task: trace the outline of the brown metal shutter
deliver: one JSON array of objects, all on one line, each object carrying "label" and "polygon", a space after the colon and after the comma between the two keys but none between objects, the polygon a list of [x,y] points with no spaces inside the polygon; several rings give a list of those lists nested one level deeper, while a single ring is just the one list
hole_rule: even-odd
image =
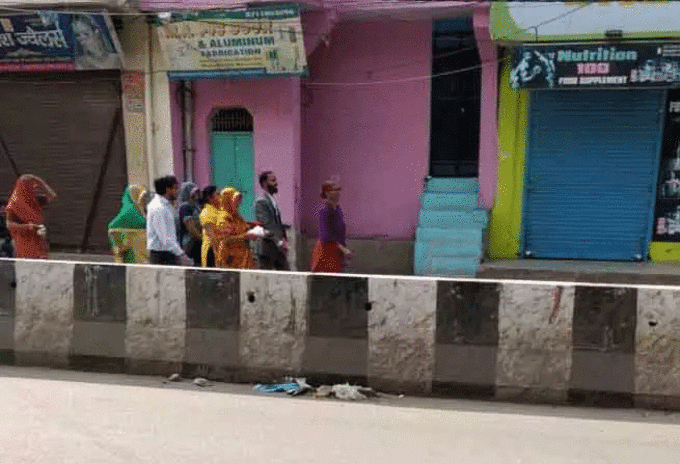
[{"label": "brown metal shutter", "polygon": [[[58,194],[59,200],[46,208],[46,221],[51,247],[55,249],[76,249],[80,247],[86,228],[86,224],[116,113],[120,108],[120,76],[119,72],[107,73],[72,72],[74,73],[35,75],[0,75],[0,132],[21,173],[32,173],[45,179]],[[127,175],[123,127],[121,123],[117,129],[111,148],[111,154],[89,240],[89,251],[108,249],[107,223],[118,212],[121,197],[127,182]],[[12,190],[15,179],[10,164],[0,152],[0,197],[6,198]]]}]

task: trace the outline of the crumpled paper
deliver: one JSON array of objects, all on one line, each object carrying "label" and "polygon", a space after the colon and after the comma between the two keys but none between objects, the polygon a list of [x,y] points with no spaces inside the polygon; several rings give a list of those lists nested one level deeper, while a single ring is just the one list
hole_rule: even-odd
[{"label": "crumpled paper", "polygon": [[266,236],[267,232],[262,226],[255,226],[247,232],[248,236],[255,238],[262,238]]}]

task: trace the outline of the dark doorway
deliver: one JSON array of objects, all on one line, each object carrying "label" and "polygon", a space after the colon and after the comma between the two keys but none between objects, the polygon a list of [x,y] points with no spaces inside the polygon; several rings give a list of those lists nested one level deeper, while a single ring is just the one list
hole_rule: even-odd
[{"label": "dark doorway", "polygon": [[431,89],[431,128],[430,175],[434,177],[478,177],[478,165],[481,74],[480,62],[473,31],[471,19],[458,19],[447,21],[437,21],[433,23],[433,49],[432,70],[433,76]]}]

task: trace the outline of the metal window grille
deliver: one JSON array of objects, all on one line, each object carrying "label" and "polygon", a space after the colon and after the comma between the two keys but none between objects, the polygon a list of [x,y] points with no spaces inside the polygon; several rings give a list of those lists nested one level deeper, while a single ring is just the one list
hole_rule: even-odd
[{"label": "metal window grille", "polygon": [[212,131],[223,132],[253,132],[253,119],[251,114],[246,110],[242,108],[235,108],[233,109],[221,109],[212,117]]}]

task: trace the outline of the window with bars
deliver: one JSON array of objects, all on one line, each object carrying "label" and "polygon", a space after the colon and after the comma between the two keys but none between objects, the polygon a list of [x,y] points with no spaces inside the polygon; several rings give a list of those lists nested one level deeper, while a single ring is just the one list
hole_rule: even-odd
[{"label": "window with bars", "polygon": [[253,119],[251,114],[244,108],[233,108],[231,109],[221,109],[216,112],[212,118],[212,132],[253,132]]}]

